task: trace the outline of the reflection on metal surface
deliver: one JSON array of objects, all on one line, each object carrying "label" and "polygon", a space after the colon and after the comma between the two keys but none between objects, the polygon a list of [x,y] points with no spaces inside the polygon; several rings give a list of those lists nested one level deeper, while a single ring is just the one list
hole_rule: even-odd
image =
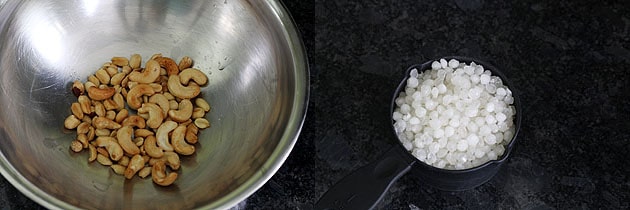
[{"label": "reflection on metal surface", "polygon": [[[195,207],[224,208],[236,205],[264,184],[283,163],[296,141],[305,116],[308,96],[308,73],[304,51],[295,28],[280,3],[276,1],[211,1],[166,1],[162,0],[108,1],[81,0],[61,1],[0,1],[0,108],[0,172],[25,195],[48,208],[70,208],[74,206],[91,209],[191,208]],[[84,80],[112,56],[128,56],[139,52],[146,60],[154,53],[160,53],[178,59],[187,54],[194,59],[196,67],[208,74],[210,84],[202,89],[202,95],[212,104],[212,110],[207,116],[213,127],[202,131],[195,156],[183,157],[181,173],[174,187],[165,188],[154,186],[150,180],[125,180],[100,165],[87,163],[87,153],[76,154],[67,149],[75,134],[62,129],[63,119],[70,114],[69,104],[76,100],[69,90],[71,82],[76,79]]]}]

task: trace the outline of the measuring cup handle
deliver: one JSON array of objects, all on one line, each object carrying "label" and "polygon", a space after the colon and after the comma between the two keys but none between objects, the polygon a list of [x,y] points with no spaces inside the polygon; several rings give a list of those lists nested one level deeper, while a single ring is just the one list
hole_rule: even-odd
[{"label": "measuring cup handle", "polygon": [[394,182],[403,175],[410,170],[415,161],[405,157],[408,152],[401,145],[395,145],[377,160],[356,170],[342,179],[329,189],[319,200],[314,206],[314,209],[372,209],[383,197],[385,193]]}]

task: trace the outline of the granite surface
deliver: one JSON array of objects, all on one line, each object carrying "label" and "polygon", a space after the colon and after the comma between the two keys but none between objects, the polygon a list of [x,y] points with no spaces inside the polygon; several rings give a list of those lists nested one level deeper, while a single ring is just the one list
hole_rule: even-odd
[{"label": "granite surface", "polygon": [[[496,64],[513,81],[515,93],[520,94],[524,116],[516,147],[501,171],[489,182],[475,189],[461,192],[443,192],[425,185],[410,173],[392,185],[377,209],[630,209],[630,162],[627,153],[630,149],[630,71],[626,70],[630,63],[630,1],[500,1],[478,0],[421,1],[413,0],[384,1],[366,0],[284,0],[303,36],[310,63],[311,91],[308,114],[299,139],[291,155],[273,178],[242,205],[249,209],[309,209],[330,186],[350,172],[376,159],[395,143],[389,123],[389,105],[393,92],[408,66],[445,55],[460,55],[478,58]],[[39,207],[2,179],[0,183],[0,206],[4,209],[33,209]]]}]

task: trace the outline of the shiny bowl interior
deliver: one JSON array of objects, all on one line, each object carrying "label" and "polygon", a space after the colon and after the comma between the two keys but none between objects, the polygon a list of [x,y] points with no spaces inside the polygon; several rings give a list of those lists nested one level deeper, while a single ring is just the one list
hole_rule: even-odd
[{"label": "shiny bowl interior", "polygon": [[[273,175],[285,160],[295,143],[304,119],[308,100],[308,73],[303,46],[289,14],[279,1],[225,0],[189,1],[135,0],[96,1],[88,0],[54,1],[0,1],[0,173],[25,195],[47,208],[138,209],[226,208],[235,205],[253,193]],[[186,55],[194,59],[195,66],[207,74],[210,84],[202,88],[202,95],[213,107],[206,117],[213,126],[201,132],[196,154],[183,158],[178,180],[171,187],[158,187],[149,179],[126,180],[100,164],[87,162],[87,152],[75,153],[69,150],[69,143],[77,136],[75,132],[63,131],[63,121],[70,113],[69,106],[77,99],[70,91],[70,83],[75,79],[84,80],[113,56],[129,56],[134,53],[141,54],[145,60],[157,52],[177,60]]]}]

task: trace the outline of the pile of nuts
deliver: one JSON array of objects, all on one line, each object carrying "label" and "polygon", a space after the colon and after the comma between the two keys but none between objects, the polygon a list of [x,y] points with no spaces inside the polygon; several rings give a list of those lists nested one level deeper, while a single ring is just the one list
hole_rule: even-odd
[{"label": "pile of nuts", "polygon": [[[132,179],[136,173],[141,179],[151,175],[154,182],[161,186],[171,185],[179,175],[173,171],[180,169],[179,155],[192,155],[195,151],[195,144],[198,140],[199,129],[209,128],[210,124],[205,115],[210,109],[209,103],[199,96],[201,87],[209,81],[206,75],[198,69],[192,68],[193,60],[185,55],[178,64],[172,59],[155,53],[142,68],[142,57],[136,53],[128,59],[124,57],[114,57],[97,70],[95,74],[89,76],[87,82],[74,81],[72,91],[79,99],[71,105],[72,114],[65,119],[64,128],[77,130],[77,137],[70,145],[71,151],[80,152],[85,149],[89,150],[89,162],[97,161],[104,166],[110,166],[116,174],[124,175],[128,179]],[[167,170],[167,164],[171,170]]]}]

